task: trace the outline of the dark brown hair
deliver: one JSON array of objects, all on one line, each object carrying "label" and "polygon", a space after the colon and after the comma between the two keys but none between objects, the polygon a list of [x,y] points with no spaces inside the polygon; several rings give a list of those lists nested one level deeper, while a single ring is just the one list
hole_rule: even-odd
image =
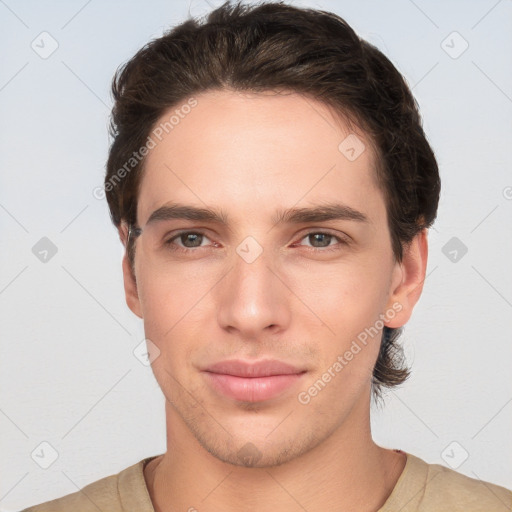
[{"label": "dark brown hair", "polygon": [[[374,46],[358,37],[352,28],[340,17],[329,12],[291,6],[281,2],[246,5],[227,1],[204,19],[189,19],[144,46],[126,63],[117,70],[112,83],[113,105],[110,133],[113,138],[106,167],[105,190],[112,221],[117,228],[123,220],[135,230],[138,192],[144,165],[144,147],[158,120],[171,109],[187,102],[194,94],[216,89],[257,92],[282,90],[299,93],[322,102],[351,126],[356,125],[367,136],[376,157],[376,176],[385,198],[393,252],[396,260],[401,262],[404,247],[423,229],[428,227],[435,221],[440,191],[440,181],[436,159],[423,131],[417,104],[403,77],[388,59]],[[391,387],[401,384],[411,373],[404,365],[402,348],[397,341],[402,330],[384,327],[380,350],[373,373],[372,388],[374,398],[381,397],[382,386]],[[136,237],[129,236],[126,250],[133,270]]]}]

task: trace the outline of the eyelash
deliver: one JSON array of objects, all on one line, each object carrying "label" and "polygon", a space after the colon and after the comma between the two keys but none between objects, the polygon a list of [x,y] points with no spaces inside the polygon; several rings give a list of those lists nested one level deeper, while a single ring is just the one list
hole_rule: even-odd
[{"label": "eyelash", "polygon": [[[314,252],[330,252],[337,251],[342,248],[338,246],[346,246],[350,243],[342,237],[326,231],[315,231],[306,232],[299,240],[300,241],[311,235],[316,234],[328,235],[339,241],[339,244],[332,246],[327,246],[324,248],[320,248],[305,246],[310,250]],[[185,253],[195,252],[196,250],[204,247],[200,246],[193,248],[187,248],[175,245],[173,242],[181,236],[187,234],[200,235],[207,238],[209,237],[202,231],[181,231],[163,243],[174,251]]]}]

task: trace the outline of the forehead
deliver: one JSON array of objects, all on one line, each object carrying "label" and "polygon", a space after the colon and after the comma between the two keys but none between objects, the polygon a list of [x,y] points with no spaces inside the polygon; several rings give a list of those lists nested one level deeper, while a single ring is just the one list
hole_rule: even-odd
[{"label": "forehead", "polygon": [[337,200],[359,209],[364,206],[382,208],[382,198],[375,179],[374,158],[368,139],[359,129],[356,133],[324,104],[296,93],[257,92],[206,91],[194,97],[195,104],[185,100],[181,105],[196,105],[185,109],[177,105],[160,117],[152,134],[155,143],[146,158],[139,194],[138,209],[139,224],[143,224],[154,209],[171,200],[184,204],[205,205],[219,205],[225,210],[242,210],[247,214],[256,214],[280,207],[305,206],[310,202]]}]

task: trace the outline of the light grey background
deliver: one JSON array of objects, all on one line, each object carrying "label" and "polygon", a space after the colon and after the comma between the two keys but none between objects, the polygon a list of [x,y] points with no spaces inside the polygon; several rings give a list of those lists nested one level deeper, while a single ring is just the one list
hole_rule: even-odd
[{"label": "light grey background", "polygon": [[[102,183],[108,146],[107,125],[111,101],[109,87],[114,70],[153,37],[192,14],[203,14],[210,8],[205,1],[30,1],[0,0],[1,61],[0,66],[0,236],[1,389],[0,394],[0,509],[7,512],[74,492],[92,481],[117,472],[147,456],[165,452],[164,400],[150,369],[132,354],[144,337],[142,322],[129,311],[124,300],[121,269],[122,246],[110,221],[105,201],[94,198],[92,191]],[[438,157],[442,178],[442,195],[437,223],[430,234],[430,257],[424,293],[403,338],[413,375],[403,387],[388,394],[385,409],[373,411],[372,426],[377,443],[411,452],[430,462],[450,466],[467,475],[512,488],[512,379],[511,374],[512,250],[512,151],[512,4],[511,0],[453,1],[389,0],[290,2],[334,11],[347,20],[357,32],[387,54],[406,78],[419,102],[427,135]],[[48,237],[59,251],[43,263],[31,250],[42,237]],[[56,461],[46,470],[35,463],[51,462],[52,449],[59,453]],[[45,59],[35,52],[50,51],[53,38],[59,47]],[[462,258],[461,243],[468,249]]]}]

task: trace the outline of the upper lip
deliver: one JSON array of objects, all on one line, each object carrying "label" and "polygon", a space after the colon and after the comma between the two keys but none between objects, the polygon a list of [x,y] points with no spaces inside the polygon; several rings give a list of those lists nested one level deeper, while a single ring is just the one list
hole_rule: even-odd
[{"label": "upper lip", "polygon": [[278,360],[264,360],[253,362],[248,362],[240,360],[226,360],[214,364],[206,368],[205,371],[213,373],[223,374],[241,377],[263,377],[281,375],[287,375],[303,373],[305,371],[291,365]]}]

